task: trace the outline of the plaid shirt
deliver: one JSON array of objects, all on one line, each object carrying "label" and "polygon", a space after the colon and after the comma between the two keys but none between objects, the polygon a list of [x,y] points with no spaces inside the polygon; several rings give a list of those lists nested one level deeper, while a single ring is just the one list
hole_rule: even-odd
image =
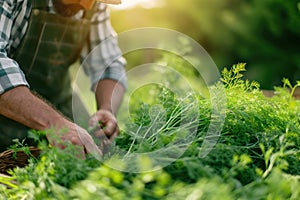
[{"label": "plaid shirt", "polygon": [[[99,80],[107,78],[119,81],[126,87],[125,66],[126,62],[117,44],[116,34],[110,23],[108,10],[106,4],[97,3],[97,10],[92,17],[92,25],[90,31],[90,43],[85,45],[81,53],[82,66],[86,74],[90,77],[92,89]],[[31,10],[31,0],[6,0],[4,1],[0,1],[0,94],[1,94],[17,86],[24,85],[29,87],[24,74],[16,61],[10,58],[10,52],[18,48],[24,36],[28,26],[28,22]],[[50,0],[49,3],[49,8],[50,12],[55,12]],[[80,12],[73,17],[78,18],[82,17],[83,12]],[[101,48],[98,47],[100,43]],[[83,60],[88,57],[88,59]]]}]

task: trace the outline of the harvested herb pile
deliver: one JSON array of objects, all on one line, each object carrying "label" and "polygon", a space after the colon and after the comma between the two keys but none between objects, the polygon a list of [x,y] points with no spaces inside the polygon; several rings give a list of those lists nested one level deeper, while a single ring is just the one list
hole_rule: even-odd
[{"label": "harvested herb pile", "polygon": [[[168,90],[161,88],[158,98],[161,107],[144,103],[132,113],[132,124],[128,124],[116,141],[116,148],[102,161],[95,160],[92,156],[82,160],[73,155],[74,150],[71,146],[63,151],[55,148],[49,148],[41,143],[42,155],[37,159],[31,159],[29,165],[24,168],[17,168],[10,172],[11,177],[0,176],[0,182],[6,185],[0,185],[0,199],[71,199],[93,200],[98,199],[200,199],[243,199],[247,200],[268,199],[300,199],[300,125],[299,120],[300,102],[292,97],[293,91],[300,83],[293,86],[285,79],[283,86],[275,88],[275,96],[267,99],[260,90],[258,83],[242,80],[242,73],[245,69],[245,64],[236,64],[230,70],[224,69],[220,83],[213,85],[214,91],[223,90],[226,95],[226,104],[217,117],[213,112],[211,99],[198,96],[192,94],[183,99],[178,98]],[[222,115],[224,122],[220,135],[216,133],[216,142],[206,156],[201,156],[211,120],[222,119]],[[157,150],[169,146],[168,156],[151,158],[146,154],[130,165],[131,153],[145,153]],[[168,157],[171,161],[166,165],[159,167],[159,163],[165,164]],[[177,158],[175,152],[181,152]],[[140,169],[141,173],[132,170]],[[119,152],[128,152],[125,155]]]}]

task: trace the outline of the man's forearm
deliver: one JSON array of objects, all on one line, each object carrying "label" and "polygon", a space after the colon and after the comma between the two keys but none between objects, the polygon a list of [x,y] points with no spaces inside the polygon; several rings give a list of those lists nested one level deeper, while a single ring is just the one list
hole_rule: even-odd
[{"label": "man's forearm", "polygon": [[6,92],[0,96],[0,114],[1,114],[20,123],[33,129],[39,130],[43,130],[51,128],[55,125],[59,128],[63,127],[63,125],[67,120],[54,109],[42,100],[31,93],[27,87],[23,86],[19,86]]},{"label": "man's forearm", "polygon": [[97,86],[96,91],[96,97],[98,108],[98,109],[102,109],[111,111],[115,116],[119,108],[123,98],[125,90],[123,86],[121,84],[114,80],[108,79],[103,79],[105,80],[100,80]]},{"label": "man's forearm", "polygon": [[[79,156],[85,157],[84,149],[89,153],[93,153],[97,158],[102,155],[102,153],[95,144],[91,136],[82,128],[73,123],[65,118],[60,114],[53,108],[45,102],[39,98],[32,94],[28,88],[24,86],[20,86],[13,89],[5,93],[0,96],[0,114],[19,122],[33,129],[40,130],[55,129],[55,134],[59,136],[62,141],[56,139],[58,138],[52,136],[51,133],[46,135],[51,145],[57,146],[61,148],[65,148],[65,144],[60,142],[68,141],[75,145],[78,145],[83,148],[78,148]],[[59,131],[64,128],[67,128],[68,131],[60,135]]]}]

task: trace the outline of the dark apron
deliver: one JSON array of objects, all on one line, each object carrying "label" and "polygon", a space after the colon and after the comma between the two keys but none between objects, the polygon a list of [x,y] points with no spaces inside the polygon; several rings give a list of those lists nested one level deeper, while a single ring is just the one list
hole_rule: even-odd
[{"label": "dark apron", "polygon": [[[48,101],[61,112],[72,120],[72,99],[71,82],[68,70],[70,66],[78,59],[80,52],[84,44],[87,40],[90,24],[89,16],[92,14],[90,13],[80,20],[76,20],[49,13],[45,10],[47,7],[47,1],[36,0],[32,2],[33,4],[28,29],[18,50],[14,52],[12,57],[16,60],[23,71],[30,86],[30,89]],[[26,127],[0,115],[0,138],[1,144],[0,151],[4,150],[12,143],[12,139],[17,138],[21,140],[26,137],[29,129]],[[33,143],[27,139],[29,144]]]}]

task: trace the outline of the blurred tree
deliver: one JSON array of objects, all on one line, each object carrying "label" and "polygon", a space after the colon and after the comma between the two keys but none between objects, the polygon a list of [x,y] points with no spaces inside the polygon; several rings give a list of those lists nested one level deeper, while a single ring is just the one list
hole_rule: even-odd
[{"label": "blurred tree", "polygon": [[143,9],[139,7],[126,10],[115,10],[112,14],[112,19],[116,29],[119,32],[133,28],[154,26],[173,29],[181,32],[191,37],[204,47],[212,57],[220,69],[222,69],[238,62],[247,62],[247,71],[245,78],[259,81],[263,89],[270,89],[277,85],[282,85],[281,81],[284,76],[292,81],[300,80],[300,4],[299,0],[227,0],[223,1],[217,0],[165,0],[165,6],[151,9]]}]

